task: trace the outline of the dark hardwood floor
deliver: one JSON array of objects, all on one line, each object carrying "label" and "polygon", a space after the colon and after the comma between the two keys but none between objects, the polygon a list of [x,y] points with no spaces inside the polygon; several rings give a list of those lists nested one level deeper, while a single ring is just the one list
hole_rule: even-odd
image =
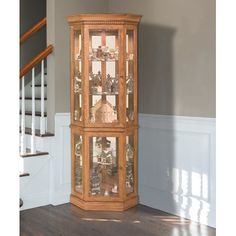
[{"label": "dark hardwood floor", "polygon": [[215,229],[172,215],[145,206],[140,205],[124,212],[104,212],[84,211],[70,204],[64,204],[57,206],[46,206],[23,211],[20,214],[20,235],[23,236],[99,236],[215,236],[216,234]]}]

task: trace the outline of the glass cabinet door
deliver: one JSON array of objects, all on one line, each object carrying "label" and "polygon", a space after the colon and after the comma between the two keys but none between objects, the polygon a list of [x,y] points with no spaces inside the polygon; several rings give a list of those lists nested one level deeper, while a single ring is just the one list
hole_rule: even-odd
[{"label": "glass cabinet door", "polygon": [[90,197],[119,197],[119,173],[118,169],[119,162],[118,164],[119,156],[118,158],[119,148],[119,137],[110,136],[90,136],[89,139],[89,191],[88,193]]},{"label": "glass cabinet door", "polygon": [[74,51],[74,58],[73,63],[74,61],[73,70],[73,87],[74,97],[74,101],[72,101],[72,104],[74,104],[73,109],[73,120],[77,122],[82,121],[82,43],[81,30],[74,30],[74,43],[73,47]]},{"label": "glass cabinet door", "polygon": [[119,30],[91,30],[90,28],[89,33],[89,99],[89,122],[92,124],[102,124],[100,123],[113,124],[118,123],[119,119],[119,39]]},{"label": "glass cabinet door", "polygon": [[83,164],[82,147],[82,135],[76,134],[74,134],[74,171],[74,191],[78,193],[83,193]]},{"label": "glass cabinet door", "polygon": [[135,101],[135,92],[136,80],[135,75],[136,77],[135,71],[135,67],[136,57],[134,41],[134,30],[128,30],[127,28],[126,33],[126,58],[125,62],[126,66],[126,122],[133,122],[136,114],[135,113],[134,107]]},{"label": "glass cabinet door", "polygon": [[135,183],[134,178],[135,180],[135,166],[134,168],[135,160],[135,153],[134,146],[135,148],[134,139],[134,135],[128,135],[130,136],[126,136],[125,154],[126,164],[126,174],[125,183],[126,193],[127,195],[134,192],[134,187]]}]

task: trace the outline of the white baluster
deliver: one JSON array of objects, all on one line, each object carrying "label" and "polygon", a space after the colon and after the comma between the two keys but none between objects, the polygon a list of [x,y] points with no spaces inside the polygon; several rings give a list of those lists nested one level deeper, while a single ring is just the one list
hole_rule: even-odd
[{"label": "white baluster", "polygon": [[21,150],[21,155],[25,154],[26,153],[25,140],[25,82],[24,84],[25,80],[25,77],[23,76],[21,80],[22,84],[22,92],[21,109],[21,142],[20,146]]},{"label": "white baluster", "polygon": [[42,60],[41,65],[41,110],[40,125],[40,133],[41,135],[45,134],[45,127],[46,129],[45,125],[44,112],[44,60]]},{"label": "white baluster", "polygon": [[35,153],[35,68],[33,68],[32,71],[32,122],[31,127],[32,131],[31,136],[31,153]]}]

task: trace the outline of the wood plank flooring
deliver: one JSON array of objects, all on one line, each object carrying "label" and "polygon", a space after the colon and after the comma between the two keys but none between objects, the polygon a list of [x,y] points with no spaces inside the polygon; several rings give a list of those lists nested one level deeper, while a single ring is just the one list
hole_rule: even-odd
[{"label": "wood plank flooring", "polygon": [[140,205],[124,212],[110,212],[84,211],[68,203],[63,205],[55,206],[50,205],[23,211],[20,212],[20,235],[23,236],[215,236],[216,234],[215,229],[172,215],[145,206]]}]

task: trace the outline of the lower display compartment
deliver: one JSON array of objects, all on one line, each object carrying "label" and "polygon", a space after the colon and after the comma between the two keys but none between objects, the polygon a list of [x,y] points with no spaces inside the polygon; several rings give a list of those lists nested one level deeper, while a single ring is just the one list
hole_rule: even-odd
[{"label": "lower display compartment", "polygon": [[76,196],[75,197],[72,193],[70,197],[70,202],[74,205],[75,205],[84,210],[104,211],[123,211],[136,206],[137,205],[139,200],[137,195],[131,198],[124,201],[114,201],[110,202],[98,201],[85,201]]},{"label": "lower display compartment", "polygon": [[137,127],[132,127],[128,129],[118,130],[90,130],[71,126],[71,131],[72,153],[72,173],[71,203],[75,204],[83,209],[94,210],[116,210],[121,211],[136,205],[138,201],[137,194]]}]

